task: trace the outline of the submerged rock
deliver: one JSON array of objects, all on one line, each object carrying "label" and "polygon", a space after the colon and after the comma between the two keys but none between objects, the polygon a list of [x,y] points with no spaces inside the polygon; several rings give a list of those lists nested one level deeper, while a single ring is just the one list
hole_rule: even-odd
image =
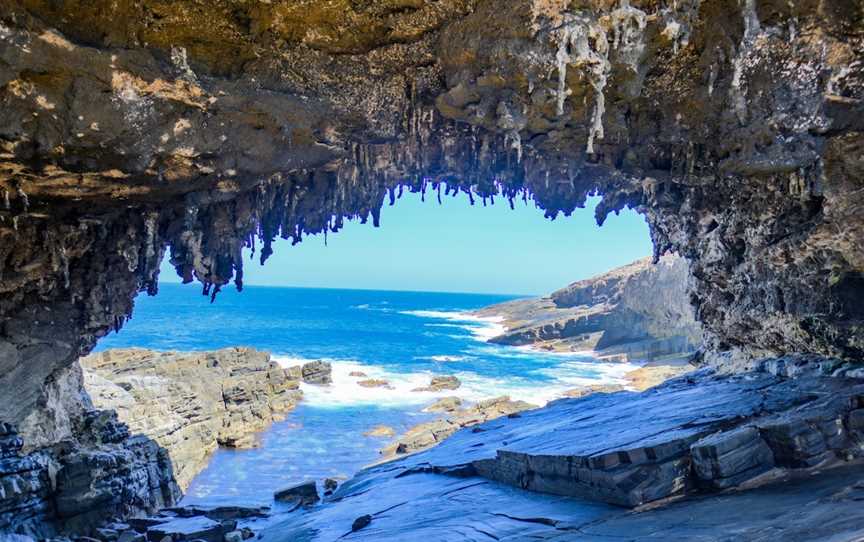
[{"label": "submerged rock", "polygon": [[367,388],[377,388],[394,389],[388,380],[384,379],[376,379],[366,379],[357,381],[357,385]]},{"label": "submerged rock", "polygon": [[364,432],[364,436],[379,437],[391,437],[395,435],[395,430],[391,427],[384,425],[379,425],[368,431]]},{"label": "submerged rock", "polygon": [[281,501],[295,502],[301,505],[307,506],[318,502],[320,498],[317,489],[317,485],[315,481],[309,481],[278,491],[274,495],[274,500]]}]

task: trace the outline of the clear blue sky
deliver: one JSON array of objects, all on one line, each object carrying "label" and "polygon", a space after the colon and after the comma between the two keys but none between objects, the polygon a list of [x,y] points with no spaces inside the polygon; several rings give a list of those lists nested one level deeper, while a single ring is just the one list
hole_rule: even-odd
[{"label": "clear blue sky", "polygon": [[[421,203],[419,195],[406,193],[394,206],[383,208],[380,228],[353,221],[338,233],[329,235],[326,247],[323,236],[310,236],[296,246],[280,239],[274,245],[274,253],[263,267],[245,256],[244,284],[255,285],[521,294],[545,294],[572,282],[652,254],[647,225],[642,217],[629,210],[610,216],[602,228],[596,225],[593,214],[598,198],[591,199],[585,209],[578,210],[571,216],[549,221],[531,201],[527,205],[518,202],[512,211],[504,200],[497,199],[494,206],[470,205],[466,196],[445,198],[439,207],[434,196]],[[177,282],[177,275],[171,267],[163,264],[162,281]]]}]

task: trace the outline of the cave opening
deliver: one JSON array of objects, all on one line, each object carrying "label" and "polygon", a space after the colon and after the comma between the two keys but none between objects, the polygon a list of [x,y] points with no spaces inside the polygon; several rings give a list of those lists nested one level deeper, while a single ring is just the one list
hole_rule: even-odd
[{"label": "cave opening", "polygon": [[[193,455],[185,445],[166,444],[176,460],[177,479],[189,505],[267,504],[275,490],[310,479],[350,476],[366,464],[426,448],[430,431],[440,431],[442,416],[470,425],[599,387],[609,390],[644,385],[641,374],[628,380],[625,375],[657,357],[683,368],[697,341],[686,333],[657,333],[658,323],[645,324],[647,312],[634,311],[633,288],[639,280],[658,285],[674,280],[683,293],[687,273],[682,261],[660,263],[662,278],[649,263],[652,246],[645,218],[629,208],[598,226],[594,215],[601,198],[589,197],[584,208],[550,221],[530,200],[480,200],[461,195],[443,198],[408,192],[381,210],[376,226],[361,220],[347,221],[337,233],[307,236],[299,243],[277,238],[265,264],[251,243],[244,250],[243,290],[224,288],[215,296],[195,284],[181,285],[168,253],[161,266],[159,292],[154,296],[139,295],[133,315],[120,330],[101,339],[92,354],[81,359],[87,389],[97,407],[117,406],[116,396],[124,395],[131,400],[119,404],[120,417],[136,431],[153,432],[143,418],[184,426],[162,395],[192,396],[198,409],[208,409],[208,387],[188,382],[202,366],[215,367],[230,420],[240,436],[224,429],[214,437],[219,448],[197,442],[215,454]],[[256,374],[259,382],[228,393],[241,370]],[[278,393],[260,386],[276,378]],[[261,370],[268,359],[277,369]],[[297,381],[290,384],[275,372]],[[590,285],[567,286],[587,280]]]}]

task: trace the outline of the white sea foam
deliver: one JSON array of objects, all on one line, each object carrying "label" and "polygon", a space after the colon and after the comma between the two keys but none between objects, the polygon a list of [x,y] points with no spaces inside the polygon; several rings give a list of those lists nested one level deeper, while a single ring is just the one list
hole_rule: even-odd
[{"label": "white sea foam", "polygon": [[[440,319],[460,323],[455,325],[471,332],[474,338],[482,342],[487,342],[491,339],[506,332],[506,328],[502,323],[504,318],[499,316],[485,317],[478,316],[456,311],[407,310],[399,313],[423,318]],[[436,324],[442,326],[447,324]]]},{"label": "white sea foam", "polygon": [[[505,376],[497,377],[484,376],[470,371],[462,371],[454,373],[462,384],[458,389],[435,392],[420,392],[412,390],[427,386],[435,373],[428,371],[405,373],[388,370],[382,367],[353,360],[335,359],[322,359],[331,363],[333,383],[327,386],[300,384],[304,395],[304,404],[320,407],[340,408],[354,406],[372,405],[391,407],[428,404],[441,397],[456,396],[469,403],[505,395],[514,400],[521,400],[540,406],[563,396],[564,392],[576,386],[595,384],[624,384],[624,374],[638,366],[622,363],[611,364],[580,360],[566,361],[555,367],[531,370],[528,366],[524,377]],[[274,356],[274,360],[285,368],[313,361],[302,357]],[[358,385],[359,381],[367,378],[387,380],[391,387],[369,388]],[[545,377],[540,381],[531,377],[531,373]],[[362,372],[367,376],[351,376],[351,372]]]},{"label": "white sea foam", "polygon": [[453,362],[464,361],[468,359],[468,356],[456,355],[434,355],[430,356],[424,356],[414,358],[416,359],[424,359],[433,361],[438,362]]}]

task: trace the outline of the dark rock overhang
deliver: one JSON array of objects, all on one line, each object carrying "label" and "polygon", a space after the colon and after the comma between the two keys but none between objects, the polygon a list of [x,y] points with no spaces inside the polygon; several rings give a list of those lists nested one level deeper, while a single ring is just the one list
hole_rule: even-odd
[{"label": "dark rock overhang", "polygon": [[254,247],[263,262],[277,236],[300,241],[303,235],[337,231],[348,218],[377,222],[379,209],[404,190],[423,191],[430,199],[459,193],[481,204],[530,197],[551,217],[572,212],[593,192],[603,195],[597,222],[629,205],[647,216],[657,255],[673,249],[691,261],[692,297],[712,352],[741,351],[751,356],[803,351],[852,359],[864,354],[862,273],[864,269],[864,171],[862,25],[860,6],[839,0],[793,6],[784,2],[573,3],[562,1],[381,1],[332,3],[155,2],[70,4],[17,0],[0,7],[0,383],[15,390],[0,408],[0,418],[18,422],[30,415],[44,380],[91,348],[100,336],[123,325],[138,291],[156,292],[159,263],[166,249],[183,280],[200,280],[210,296],[232,280],[242,285],[242,247]]}]

